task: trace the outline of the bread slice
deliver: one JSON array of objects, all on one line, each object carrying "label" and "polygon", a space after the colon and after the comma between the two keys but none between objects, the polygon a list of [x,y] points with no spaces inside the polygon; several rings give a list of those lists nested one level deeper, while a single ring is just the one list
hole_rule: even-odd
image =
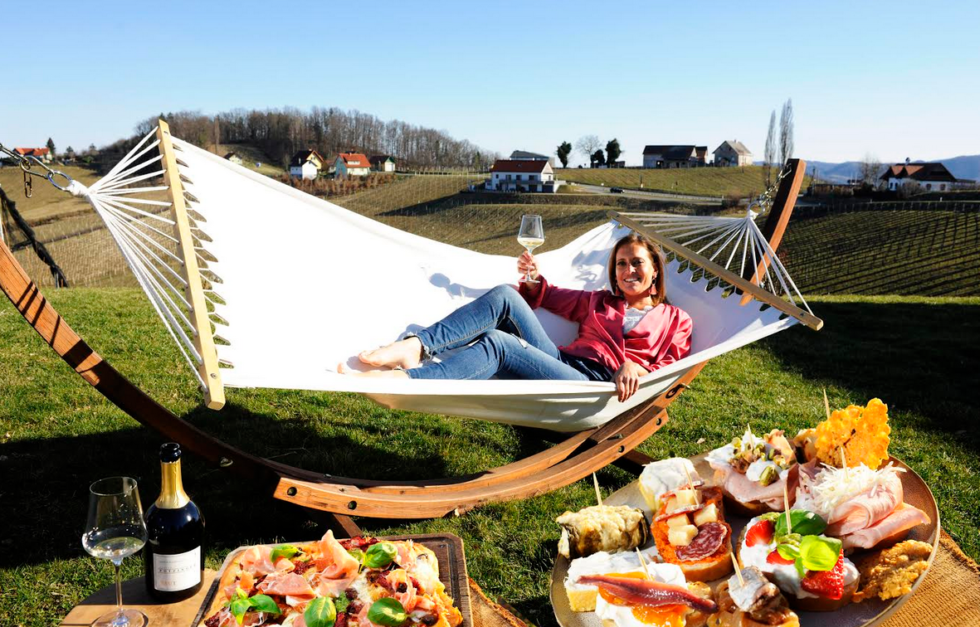
[{"label": "bread slice", "polygon": [[[724,520],[724,508],[721,488],[715,487],[709,487],[700,490],[701,501],[706,505],[714,503],[719,513],[718,522],[727,529],[727,538],[723,540],[721,547],[713,554],[700,560],[693,561],[681,560],[676,557],[675,548],[668,540],[668,529],[666,520],[657,521],[655,517],[651,528],[655,541],[661,556],[665,562],[675,564],[680,567],[688,581],[711,581],[728,575],[734,572],[731,557],[731,527]],[[662,504],[658,515],[665,513],[666,504]]]}]

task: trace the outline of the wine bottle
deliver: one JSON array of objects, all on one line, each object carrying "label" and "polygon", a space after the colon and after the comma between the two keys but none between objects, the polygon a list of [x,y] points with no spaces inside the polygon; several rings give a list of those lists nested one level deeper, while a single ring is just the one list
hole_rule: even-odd
[{"label": "wine bottle", "polygon": [[148,537],[144,550],[145,581],[148,593],[155,599],[167,603],[179,601],[193,596],[202,587],[205,554],[205,521],[198,507],[188,496],[183,488],[180,462],[181,452],[180,445],[176,443],[164,443],[160,449],[161,473],[161,492],[155,503],[147,509],[145,519]]}]

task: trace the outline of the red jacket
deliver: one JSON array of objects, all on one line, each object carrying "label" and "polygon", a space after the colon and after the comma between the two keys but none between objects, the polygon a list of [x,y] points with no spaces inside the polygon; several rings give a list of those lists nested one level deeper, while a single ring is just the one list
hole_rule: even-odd
[{"label": "red jacket", "polygon": [[627,305],[625,300],[607,291],[581,291],[552,286],[541,276],[540,290],[535,297],[530,297],[525,283],[520,284],[520,293],[533,309],[540,307],[579,324],[579,335],[571,344],[558,348],[569,355],[591,359],[604,364],[615,372],[629,359],[651,372],[685,357],[691,350],[692,319],[686,312],[670,304],[663,303],[647,313],[636,327],[624,336],[623,325]]}]

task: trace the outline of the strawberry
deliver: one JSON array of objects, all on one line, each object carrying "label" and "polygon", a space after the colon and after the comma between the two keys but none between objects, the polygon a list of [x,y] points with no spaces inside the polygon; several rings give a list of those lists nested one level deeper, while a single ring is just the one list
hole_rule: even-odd
[{"label": "strawberry", "polygon": [[768,544],[772,542],[774,536],[775,528],[774,522],[770,520],[762,520],[750,527],[746,534],[745,540],[746,546],[751,547],[761,543]]},{"label": "strawberry", "polygon": [[838,600],[842,597],[844,588],[844,570],[843,557],[840,557],[832,570],[828,571],[809,571],[805,577],[801,580],[801,588],[806,591],[828,599]]},{"label": "strawberry", "polygon": [[767,563],[771,564],[780,565],[791,565],[795,563],[795,560],[791,559],[785,559],[779,554],[777,550],[773,550],[767,557]]}]

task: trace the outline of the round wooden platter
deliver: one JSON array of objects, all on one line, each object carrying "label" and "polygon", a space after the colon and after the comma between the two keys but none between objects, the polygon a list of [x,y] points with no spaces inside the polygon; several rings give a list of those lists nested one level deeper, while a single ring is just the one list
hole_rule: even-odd
[{"label": "round wooden platter", "polygon": [[[798,612],[802,627],[870,627],[881,624],[884,620],[896,612],[915,591],[928,574],[928,569],[913,585],[911,593],[890,601],[872,600],[850,604],[838,611],[824,613]],[[912,528],[907,539],[926,542],[934,546],[929,561],[930,567],[937,551],[940,534],[940,516],[935,500],[928,486],[913,470],[893,457],[889,460],[896,466],[905,470],[901,475],[905,501],[925,512],[932,522]],[[564,585],[570,561],[558,554],[551,576],[550,597],[556,618],[561,627],[602,627],[600,619],[592,612],[574,612],[570,609]],[[651,513],[638,489],[638,482],[634,482],[604,499],[604,503],[610,505],[628,505],[642,509],[650,521]],[[702,454],[691,458],[699,474],[708,484],[712,483],[713,473]],[[743,528],[749,519],[726,514],[726,520],[732,527],[733,537],[738,538]],[[728,577],[708,583],[714,588]],[[647,546],[654,544],[652,539]]]}]

